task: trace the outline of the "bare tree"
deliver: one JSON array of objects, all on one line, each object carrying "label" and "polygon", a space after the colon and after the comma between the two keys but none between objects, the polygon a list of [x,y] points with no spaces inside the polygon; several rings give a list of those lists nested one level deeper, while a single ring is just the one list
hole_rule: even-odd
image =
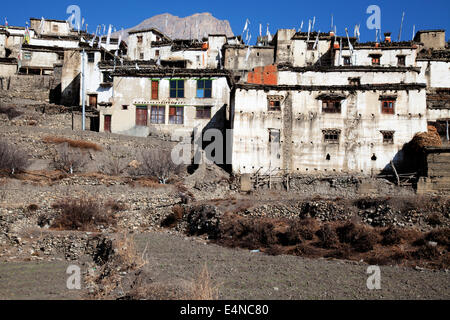
[{"label": "bare tree", "polygon": [[57,148],[57,155],[54,159],[54,165],[56,169],[72,174],[83,169],[87,162],[85,155],[81,153],[70,148],[68,144],[64,143]]},{"label": "bare tree", "polygon": [[161,184],[167,184],[168,180],[174,176],[179,174],[182,170],[182,166],[176,164],[172,161],[171,152],[167,150],[146,150],[141,152],[142,162],[140,168],[140,173],[144,175],[156,177]]},{"label": "bare tree", "polygon": [[23,151],[17,148],[17,146],[9,144],[3,141],[0,141],[0,170],[8,170],[11,174],[15,174],[16,172],[25,170],[29,164],[28,155]]},{"label": "bare tree", "polygon": [[103,167],[103,172],[112,176],[119,176],[124,171],[126,167],[123,162],[119,157],[113,156],[109,158],[108,159]]}]

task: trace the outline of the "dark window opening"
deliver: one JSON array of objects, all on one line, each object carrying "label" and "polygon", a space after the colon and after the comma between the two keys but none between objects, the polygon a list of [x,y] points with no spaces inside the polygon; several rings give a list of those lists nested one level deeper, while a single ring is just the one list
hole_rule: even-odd
[{"label": "dark window opening", "polygon": [[126,105],[122,105],[122,110],[128,110],[128,107],[130,106]]},{"label": "dark window opening", "polygon": [[64,60],[64,52],[58,52],[57,54],[58,60]]},{"label": "dark window opening", "polygon": [[144,53],[140,53],[140,60],[144,60]]},{"label": "dark window opening", "polygon": [[196,118],[199,119],[211,119],[211,113],[212,107],[210,106],[204,106],[200,107],[196,107]]},{"label": "dark window opening", "polygon": [[398,66],[405,66],[406,64],[406,57],[404,56],[399,56],[397,57],[398,59]]},{"label": "dark window opening", "polygon": [[143,41],[143,36],[137,36],[137,41],[138,43],[142,43]]},{"label": "dark window opening", "polygon": [[331,159],[331,158],[330,154],[327,154],[326,159],[328,161],[332,160]]},{"label": "dark window opening", "polygon": [[170,98],[184,98],[184,80],[170,80]]},{"label": "dark window opening", "polygon": [[371,158],[372,161],[377,161],[377,158],[375,154],[373,154],[373,156]]},{"label": "dark window opening", "polygon": [[347,56],[343,58],[344,64],[344,66],[350,66],[351,64],[351,58]]},{"label": "dark window opening", "polygon": [[53,25],[52,28],[53,32],[59,32],[59,26],[57,25]]},{"label": "dark window opening", "polygon": [[151,111],[151,123],[154,124],[165,124],[165,106],[152,106]]},{"label": "dark window opening", "polygon": [[382,131],[383,139],[383,143],[386,144],[393,144],[394,142],[394,131]]},{"label": "dark window opening", "polygon": [[382,103],[382,113],[385,114],[395,114],[395,101],[393,100],[383,100]]},{"label": "dark window opening", "polygon": [[211,98],[212,96],[212,80],[198,80],[197,83],[197,98]]},{"label": "dark window opening", "polygon": [[341,101],[337,100],[323,100],[322,103],[322,112],[325,113],[341,113]]},{"label": "dark window opening", "polygon": [[103,72],[103,82],[106,83],[112,83],[113,81],[113,77],[112,77],[110,72]]},{"label": "dark window opening", "polygon": [[340,130],[325,130],[323,131],[324,137],[324,141],[327,143],[339,143],[340,135]]},{"label": "dark window opening", "polygon": [[179,107],[171,106],[169,110],[169,124],[178,124],[176,125],[184,124],[184,107]]},{"label": "dark window opening", "polygon": [[155,56],[158,57],[159,57],[160,53],[160,50],[156,50],[155,52]]},{"label": "dark window opening", "polygon": [[315,42],[308,42],[307,45],[307,50],[314,50],[314,46]]},{"label": "dark window opening", "polygon": [[88,58],[88,63],[92,63],[95,62],[95,54],[93,53],[89,53],[87,54]]}]

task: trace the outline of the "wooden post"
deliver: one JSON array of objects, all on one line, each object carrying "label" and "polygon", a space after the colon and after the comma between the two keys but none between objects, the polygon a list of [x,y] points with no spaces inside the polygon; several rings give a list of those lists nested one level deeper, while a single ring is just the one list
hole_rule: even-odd
[{"label": "wooden post", "polygon": [[393,162],[394,161],[390,161],[391,166],[394,172],[395,176],[397,180],[397,185],[400,186],[400,178]]},{"label": "wooden post", "polygon": [[269,188],[270,190],[272,186],[271,177],[271,172],[269,172]]}]

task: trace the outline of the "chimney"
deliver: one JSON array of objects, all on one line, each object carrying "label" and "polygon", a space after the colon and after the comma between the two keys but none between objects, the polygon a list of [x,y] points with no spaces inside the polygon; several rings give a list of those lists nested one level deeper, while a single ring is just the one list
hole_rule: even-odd
[{"label": "chimney", "polygon": [[331,30],[329,34],[332,38],[335,34],[335,33],[332,29],[332,32]]},{"label": "chimney", "polygon": [[391,43],[391,32],[386,32],[388,33],[384,33],[385,38],[385,42],[387,43]]}]

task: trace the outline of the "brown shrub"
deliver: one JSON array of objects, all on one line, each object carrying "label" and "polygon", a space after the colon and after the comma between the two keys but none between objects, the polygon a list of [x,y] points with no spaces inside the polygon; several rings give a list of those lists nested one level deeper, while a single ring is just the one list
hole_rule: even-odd
[{"label": "brown shrub", "polygon": [[62,137],[48,136],[42,139],[44,143],[63,144],[68,144],[70,147],[75,148],[89,150],[100,151],[104,150],[100,146],[92,142],[85,141],[81,140],[74,140]]},{"label": "brown shrub", "polygon": [[412,253],[412,256],[417,259],[422,260],[432,260],[437,258],[440,256],[440,252],[437,248],[427,244],[425,245],[420,247],[419,249]]},{"label": "brown shrub", "polygon": [[313,246],[311,246],[307,244],[298,244],[290,253],[297,256],[300,256],[312,258],[317,258],[322,256],[322,252],[317,248]]},{"label": "brown shrub", "polygon": [[395,245],[400,243],[401,241],[402,240],[400,231],[396,228],[391,226],[383,232],[380,234],[384,237],[383,238],[381,243],[386,246],[390,246]]},{"label": "brown shrub", "polygon": [[434,227],[436,226],[440,226],[442,223],[441,215],[437,213],[433,213],[427,217],[427,223],[432,226]]},{"label": "brown shrub", "polygon": [[336,229],[337,233],[341,242],[351,244],[354,249],[358,252],[364,253],[373,250],[374,245],[377,241],[377,236],[374,231],[366,228],[361,227],[357,227],[354,223],[347,223],[343,226]]},{"label": "brown shrub", "polygon": [[60,210],[60,214],[58,214],[51,227],[66,230],[89,231],[95,231],[100,226],[109,226],[115,224],[115,219],[113,215],[104,211],[104,207],[99,203],[97,199],[84,198],[80,199],[72,199],[68,198],[60,201],[54,204],[53,208]]},{"label": "brown shrub", "polygon": [[426,235],[425,238],[427,241],[431,241],[436,242],[441,245],[450,247],[450,228],[443,228],[441,229],[437,229],[433,230]]},{"label": "brown shrub", "polygon": [[181,165],[176,164],[173,162],[171,152],[167,150],[151,149],[153,150],[145,150],[141,151],[141,165],[138,170],[138,173],[145,176],[156,177],[161,184],[166,184],[177,175],[178,175],[182,172],[183,168]]},{"label": "brown shrub", "polygon": [[124,211],[127,209],[127,206],[124,204],[115,200],[109,199],[111,200],[106,201],[104,206],[109,209],[113,212],[116,213]]},{"label": "brown shrub", "polygon": [[316,234],[320,241],[316,244],[322,248],[329,249],[336,248],[338,245],[338,238],[336,233],[331,227],[329,224],[325,224],[318,230]]}]

